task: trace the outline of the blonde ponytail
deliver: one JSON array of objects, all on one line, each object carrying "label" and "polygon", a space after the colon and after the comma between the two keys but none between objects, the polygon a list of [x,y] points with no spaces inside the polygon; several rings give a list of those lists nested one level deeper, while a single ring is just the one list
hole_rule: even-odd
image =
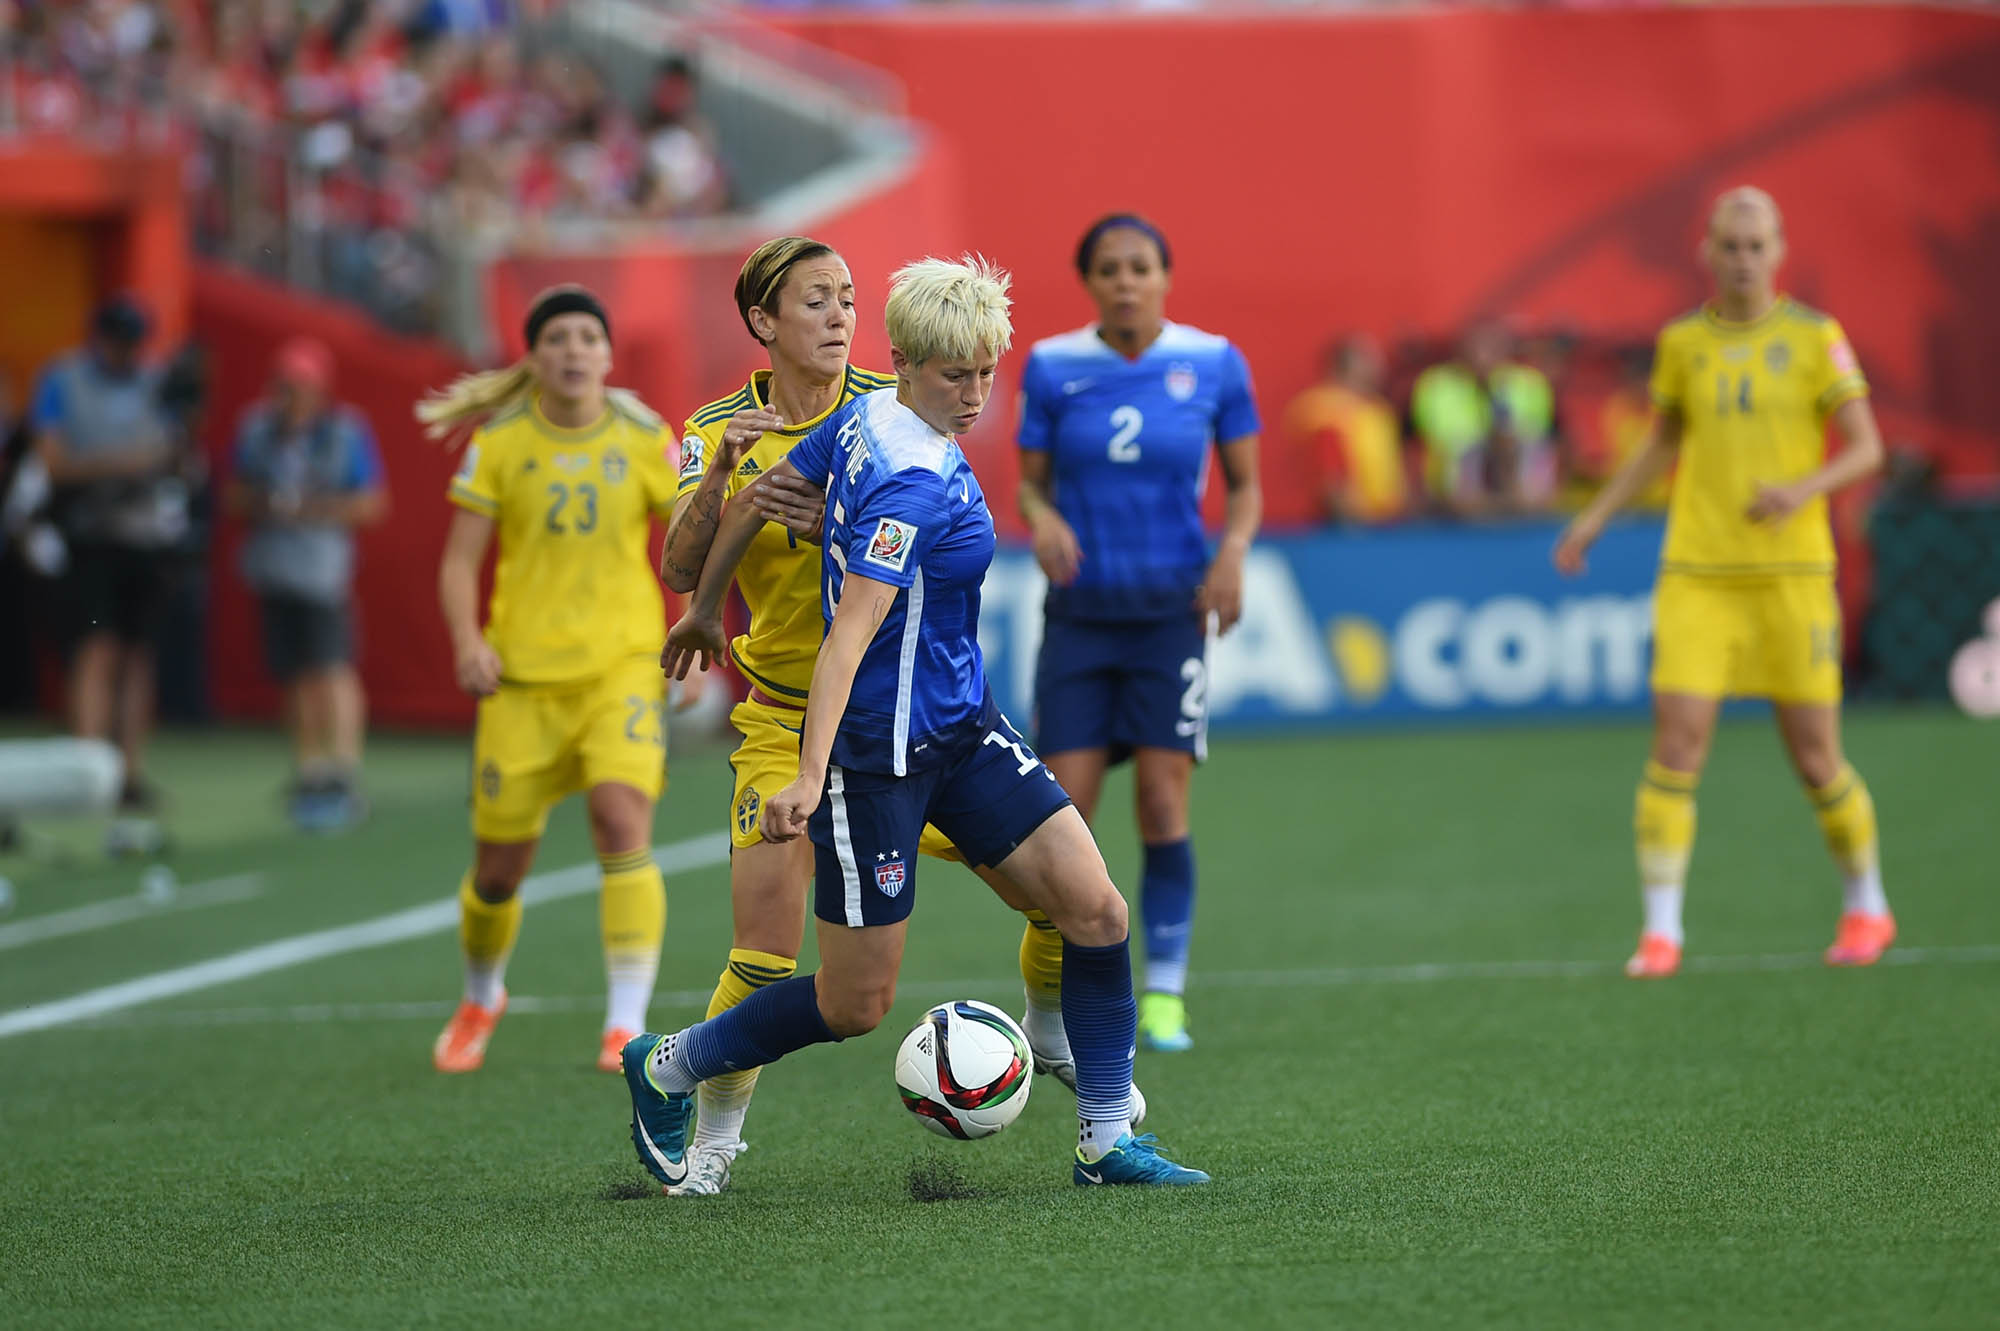
[{"label": "blonde ponytail", "polygon": [[529,398],[535,389],[536,381],[530,361],[525,357],[508,367],[459,375],[444,389],[431,391],[414,408],[415,417],[424,424],[426,435],[435,440],[450,440],[463,429]]}]

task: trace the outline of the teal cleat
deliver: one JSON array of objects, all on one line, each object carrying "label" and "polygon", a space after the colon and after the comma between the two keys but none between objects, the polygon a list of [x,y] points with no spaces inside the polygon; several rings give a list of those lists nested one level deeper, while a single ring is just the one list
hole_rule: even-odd
[{"label": "teal cleat", "polygon": [[650,1055],[666,1036],[644,1033],[625,1043],[620,1057],[633,1106],[632,1137],[640,1163],[667,1189],[681,1185],[688,1177],[687,1142],[694,1101],[692,1093],[663,1093],[651,1082],[646,1066]]},{"label": "teal cleat", "polygon": [[1156,1137],[1151,1134],[1137,1136],[1127,1133],[1119,1138],[1112,1148],[1096,1161],[1087,1163],[1079,1153],[1073,1163],[1073,1182],[1080,1186],[1113,1185],[1183,1185],[1204,1184],[1212,1181],[1207,1173],[1178,1165],[1160,1154]]}]

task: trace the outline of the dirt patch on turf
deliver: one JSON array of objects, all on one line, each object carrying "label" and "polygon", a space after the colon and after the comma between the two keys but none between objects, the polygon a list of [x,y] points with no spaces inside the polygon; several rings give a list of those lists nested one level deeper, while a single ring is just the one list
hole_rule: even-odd
[{"label": "dirt patch on turf", "polygon": [[908,1177],[909,1192],[913,1200],[919,1202],[960,1201],[978,1199],[985,1195],[983,1191],[971,1185],[957,1164],[942,1156],[933,1154],[921,1158],[910,1166]]}]

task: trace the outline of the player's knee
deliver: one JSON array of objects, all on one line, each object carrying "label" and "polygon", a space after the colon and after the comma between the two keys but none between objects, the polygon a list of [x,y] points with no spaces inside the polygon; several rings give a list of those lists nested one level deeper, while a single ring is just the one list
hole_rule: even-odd
[{"label": "player's knee", "polygon": [[1140,789],[1137,799],[1137,819],[1141,840],[1149,844],[1180,840],[1188,835],[1186,789],[1176,783],[1172,785]]},{"label": "player's knee", "polygon": [[1795,766],[1802,780],[1811,788],[1822,788],[1832,783],[1839,776],[1844,760],[1837,744],[1829,742],[1814,742],[1795,747],[1793,753]]},{"label": "player's knee", "polygon": [[1091,947],[1112,946],[1127,937],[1129,929],[1128,909],[1124,899],[1107,877],[1100,877],[1099,882],[1062,912],[1056,922],[1064,938],[1081,946]]},{"label": "player's knee", "polygon": [[831,984],[822,971],[817,986],[818,1002],[822,1018],[835,1036],[844,1039],[869,1033],[884,1020],[893,1004],[895,991],[894,981],[852,981]]},{"label": "player's knee", "polygon": [[473,893],[482,901],[490,905],[501,904],[513,898],[519,889],[520,876],[492,870],[483,871],[475,870],[472,882]]},{"label": "player's knee", "polygon": [[593,844],[602,852],[617,852],[648,844],[650,806],[637,796],[629,799],[592,799],[588,807]]}]

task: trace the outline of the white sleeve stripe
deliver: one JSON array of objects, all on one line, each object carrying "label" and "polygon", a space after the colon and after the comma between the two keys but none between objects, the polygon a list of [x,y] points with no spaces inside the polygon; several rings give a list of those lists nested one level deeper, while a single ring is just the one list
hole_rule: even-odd
[{"label": "white sleeve stripe", "polygon": [[855,859],[844,791],[844,773],[838,765],[829,766],[829,787],[836,854],[842,870],[845,917],[849,927],[861,928],[865,922],[862,910],[860,879]]},{"label": "white sleeve stripe", "polygon": [[898,777],[907,775],[907,751],[913,700],[914,667],[920,635],[924,598],[924,582],[922,570],[919,566],[908,590],[898,671],[898,680],[893,735],[893,771]]}]

